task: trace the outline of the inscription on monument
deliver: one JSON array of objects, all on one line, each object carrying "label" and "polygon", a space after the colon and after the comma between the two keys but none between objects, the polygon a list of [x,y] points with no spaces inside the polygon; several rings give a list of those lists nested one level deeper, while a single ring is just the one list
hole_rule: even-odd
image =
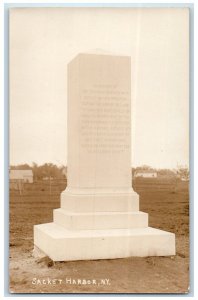
[{"label": "inscription on monument", "polygon": [[80,127],[81,147],[89,153],[117,153],[127,151],[130,147],[129,143],[130,139],[130,92],[123,89],[119,85],[105,84],[93,84],[93,85],[82,90]]}]

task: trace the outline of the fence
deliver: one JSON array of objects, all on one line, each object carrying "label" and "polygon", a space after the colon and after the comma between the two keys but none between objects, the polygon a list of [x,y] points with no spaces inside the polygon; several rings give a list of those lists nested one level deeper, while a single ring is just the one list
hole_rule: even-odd
[{"label": "fence", "polygon": [[66,188],[67,184],[67,180],[65,179],[55,179],[53,180],[43,180],[35,181],[32,183],[25,183],[23,182],[19,187],[19,184],[11,182],[10,183],[10,192],[11,194],[18,193],[18,192],[21,194],[28,194],[28,193],[32,194],[40,192],[44,192],[48,194],[58,193],[62,191]]},{"label": "fence", "polygon": [[[183,181],[177,178],[133,178],[132,183],[133,188],[137,191],[159,191],[161,192],[166,191],[175,192],[184,191],[188,191],[189,187],[189,182]],[[67,179],[55,179],[53,180],[40,180],[33,183],[15,182],[10,182],[10,191],[12,195],[12,193],[27,194],[35,194],[39,192],[50,194],[56,194],[62,192],[66,188],[67,184]]]},{"label": "fence", "polygon": [[188,192],[189,186],[189,182],[185,182],[180,180],[180,179],[174,177],[172,178],[133,178],[132,183],[134,190],[140,190],[159,191],[168,191],[172,192],[183,191],[187,190]]}]

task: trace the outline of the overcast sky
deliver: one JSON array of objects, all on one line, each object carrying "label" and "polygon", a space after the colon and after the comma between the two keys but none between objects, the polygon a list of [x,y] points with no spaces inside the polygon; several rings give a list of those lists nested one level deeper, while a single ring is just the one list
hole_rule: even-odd
[{"label": "overcast sky", "polygon": [[188,10],[182,8],[164,9],[104,8],[37,8],[21,9],[10,10],[10,163],[13,164],[37,162],[39,164],[50,162],[67,165],[67,63],[79,53],[87,52],[93,49],[102,49],[111,53],[131,56],[132,78],[132,166],[146,164],[160,168],[174,168],[178,165],[188,165],[188,139],[189,135],[188,118],[189,111],[188,48],[189,34],[188,29]]}]

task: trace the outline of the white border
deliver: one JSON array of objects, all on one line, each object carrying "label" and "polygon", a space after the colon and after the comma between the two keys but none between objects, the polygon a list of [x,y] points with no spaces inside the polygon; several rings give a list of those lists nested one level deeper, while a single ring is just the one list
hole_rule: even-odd
[{"label": "white border", "polygon": [[[67,1],[59,0],[58,3],[50,0],[46,1],[27,1],[5,0],[0,2],[0,26],[1,30],[0,41],[1,45],[0,58],[0,65],[3,66],[4,64],[4,4],[25,4],[29,5],[38,4],[63,4],[72,3],[72,5],[77,4],[116,4],[116,3],[121,5],[126,4],[137,4],[141,6],[153,4],[159,5],[168,4],[171,6],[175,4],[194,4],[194,55],[195,53],[194,62],[194,80],[195,84],[194,89],[194,112],[191,112],[191,116],[194,115],[194,184],[195,188],[194,193],[194,230],[197,228],[197,204],[198,200],[197,193],[197,181],[198,179],[197,174],[198,172],[196,168],[197,166],[197,160],[196,153],[198,153],[198,149],[197,134],[198,123],[197,108],[198,108],[197,89],[196,83],[197,79],[197,69],[198,63],[196,53],[198,53],[197,42],[197,30],[198,26],[197,17],[197,6],[196,1],[154,1],[150,2],[145,0],[146,1],[129,1],[125,0],[123,4],[121,1],[112,0],[106,1],[89,1],[91,0],[84,1],[80,0],[76,1]],[[4,116],[4,70],[5,69],[1,68],[0,75],[0,91],[1,95],[0,108],[0,131],[1,129],[0,138],[0,215],[0,233],[1,239],[4,235],[4,188]],[[1,246],[0,257],[1,257],[0,264],[0,270],[1,274],[0,281],[0,298],[4,300],[4,269],[2,268],[4,263],[4,245],[2,240]],[[194,272],[195,270],[194,279],[195,284],[194,287],[194,296],[189,298],[197,298],[197,284],[196,286],[197,278],[197,255],[198,251],[197,244],[197,239],[194,231],[194,237],[192,235],[190,239],[194,239]],[[163,297],[171,299],[176,299],[172,296],[166,296],[162,295],[158,296],[150,295],[156,299]],[[18,295],[9,297],[11,299],[16,297],[19,299],[28,299],[32,296],[16,296]],[[48,297],[52,299],[58,299],[60,296],[51,296],[47,294],[43,296]],[[146,297],[142,297],[127,295],[135,299],[143,299]],[[84,295],[84,296],[95,299],[99,296],[92,296]],[[40,296],[32,295],[34,297],[41,299],[44,297]],[[110,297],[107,296],[102,296],[106,299]],[[121,298],[121,296],[114,296],[117,298]],[[177,296],[182,297],[182,294]],[[66,296],[67,299],[71,297]]]}]

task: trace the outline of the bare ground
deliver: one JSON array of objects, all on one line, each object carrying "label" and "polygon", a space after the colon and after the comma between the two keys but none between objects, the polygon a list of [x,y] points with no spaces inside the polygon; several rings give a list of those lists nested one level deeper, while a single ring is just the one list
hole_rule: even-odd
[{"label": "bare ground", "polygon": [[149,226],[154,227],[176,233],[176,256],[166,257],[147,257],[145,258],[133,257],[121,259],[67,262],[63,262],[53,263],[49,258],[35,259],[32,254],[33,246],[33,225],[52,221],[52,210],[60,206],[60,192],[55,192],[51,195],[46,191],[26,191],[21,197],[17,192],[10,197],[10,292],[13,293],[121,293],[187,293],[189,289],[189,198],[187,190],[172,192],[174,191],[151,191],[142,189],[136,192],[140,193],[140,210],[149,213]]}]

